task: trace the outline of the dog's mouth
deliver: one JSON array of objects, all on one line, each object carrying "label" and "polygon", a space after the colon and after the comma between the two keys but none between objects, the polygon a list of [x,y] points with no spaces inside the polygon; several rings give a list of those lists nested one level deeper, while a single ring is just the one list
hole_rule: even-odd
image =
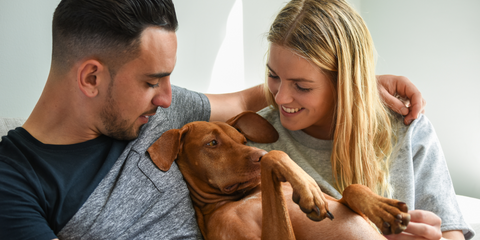
[{"label": "dog's mouth", "polygon": [[260,175],[258,175],[244,182],[241,182],[233,184],[223,188],[223,192],[227,194],[231,194],[235,192],[243,190],[244,191],[246,191],[258,185],[260,177]]}]

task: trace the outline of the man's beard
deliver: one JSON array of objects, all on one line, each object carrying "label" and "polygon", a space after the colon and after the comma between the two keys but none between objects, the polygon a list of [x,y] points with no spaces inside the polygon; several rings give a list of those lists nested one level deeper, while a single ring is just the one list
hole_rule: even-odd
[{"label": "man's beard", "polygon": [[105,135],[113,138],[119,140],[132,140],[138,137],[140,127],[137,129],[135,129],[135,121],[130,124],[126,119],[122,119],[120,115],[116,110],[115,106],[115,102],[109,95],[107,103],[101,113],[101,119],[106,131]]},{"label": "man's beard", "polygon": [[138,137],[140,127],[136,130],[134,126],[136,121],[133,121],[133,123],[129,124],[128,120],[121,118],[121,114],[116,110],[118,109],[116,106],[115,101],[112,96],[113,84],[113,75],[112,77],[112,82],[109,86],[107,93],[107,97],[106,104],[101,113],[101,119],[106,131],[105,135],[118,140],[132,140]]}]

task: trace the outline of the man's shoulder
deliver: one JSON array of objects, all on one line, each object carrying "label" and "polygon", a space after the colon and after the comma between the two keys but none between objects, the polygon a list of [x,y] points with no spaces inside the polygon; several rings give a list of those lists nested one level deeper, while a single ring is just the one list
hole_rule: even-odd
[{"label": "man's shoulder", "polygon": [[9,131],[8,135],[2,137],[2,141],[0,143],[0,161],[11,166],[18,166],[23,164],[27,162],[26,156],[25,158],[26,150],[30,149],[28,146],[32,143],[26,139],[22,137],[22,128],[19,127],[14,130]]},{"label": "man's shoulder", "polygon": [[189,115],[198,116],[201,118],[209,118],[210,114],[210,104],[208,98],[204,94],[186,89],[184,88],[172,85],[172,98],[171,105],[166,108],[158,107],[157,114],[156,118],[160,112],[164,116],[172,115],[174,120],[176,120],[176,115],[185,116],[191,116]]},{"label": "man's shoulder", "polygon": [[156,114],[150,118],[148,123],[143,126],[138,138],[133,142],[132,147],[133,149],[140,152],[145,152],[148,147],[166,131],[180,128],[187,123],[194,121],[208,121],[210,117],[210,105],[208,99],[204,94],[196,92],[183,88],[172,85],[172,104],[167,108],[158,107]]},{"label": "man's shoulder", "polygon": [[204,96],[207,97],[202,93],[201,93],[194,91],[181,87],[174,85],[171,86],[172,92],[172,101],[175,100],[180,100],[181,98],[188,97],[200,97]]},{"label": "man's shoulder", "polygon": [[208,98],[204,94],[176,86],[172,86],[172,101],[171,105],[167,108],[163,108],[159,107],[152,123],[160,123],[165,124],[165,120],[173,122],[179,121],[182,125],[191,121],[208,121],[210,114],[210,106]]}]

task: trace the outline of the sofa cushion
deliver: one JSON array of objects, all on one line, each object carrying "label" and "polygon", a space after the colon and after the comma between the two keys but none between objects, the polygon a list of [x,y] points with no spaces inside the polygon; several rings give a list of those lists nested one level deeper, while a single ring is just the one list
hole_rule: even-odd
[{"label": "sofa cushion", "polygon": [[[19,118],[0,118],[0,136],[4,136],[7,135],[8,131],[16,128],[22,126],[25,121],[25,119]],[[1,137],[0,140],[1,142]]]},{"label": "sofa cushion", "polygon": [[464,216],[466,222],[470,223],[469,224],[474,230],[476,234],[474,238],[471,240],[479,240],[480,238],[480,207],[479,209],[480,203],[480,199],[459,195],[457,195],[457,200],[459,204],[461,210]]}]

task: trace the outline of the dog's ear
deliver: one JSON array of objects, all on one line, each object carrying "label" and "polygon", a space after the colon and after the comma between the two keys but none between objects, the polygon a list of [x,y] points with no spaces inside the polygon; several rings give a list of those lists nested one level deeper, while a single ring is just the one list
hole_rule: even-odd
[{"label": "dog's ear", "polygon": [[277,141],[279,137],[278,133],[274,127],[265,119],[259,115],[254,112],[250,111],[246,111],[226,121],[226,123],[232,126],[241,132],[248,139],[254,142],[261,143],[272,143]]},{"label": "dog's ear", "polygon": [[161,136],[154,144],[147,149],[150,156],[155,165],[161,170],[165,172],[169,170],[172,164],[177,157],[180,150],[181,144],[181,137],[184,132],[187,129],[183,128],[181,129],[172,129],[165,132]]}]

